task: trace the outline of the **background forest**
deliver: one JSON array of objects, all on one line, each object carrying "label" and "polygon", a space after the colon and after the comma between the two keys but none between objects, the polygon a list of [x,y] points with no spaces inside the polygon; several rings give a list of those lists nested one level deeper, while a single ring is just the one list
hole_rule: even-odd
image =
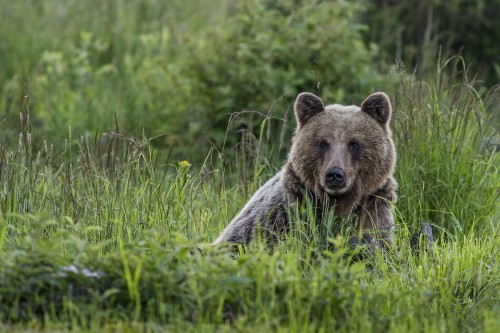
[{"label": "background forest", "polygon": [[[499,230],[500,152],[500,1],[288,0],[191,0],[69,1],[0,0],[0,331],[16,332],[35,331],[175,331],[388,332],[449,332],[453,331],[496,332],[500,329],[500,235]],[[331,232],[336,221],[303,229],[314,216],[297,217],[297,228],[271,252],[261,240],[238,252],[209,245],[255,190],[282,166],[295,124],[292,109],[294,98],[302,91],[312,91],[328,103],[359,104],[372,92],[385,91],[393,102],[394,114],[391,125],[398,152],[399,200],[395,207],[397,254],[388,257],[379,252],[354,263],[363,250],[347,247],[348,234]],[[424,221],[432,225],[436,243],[430,248],[421,238],[420,251],[410,249],[411,237]]]}]

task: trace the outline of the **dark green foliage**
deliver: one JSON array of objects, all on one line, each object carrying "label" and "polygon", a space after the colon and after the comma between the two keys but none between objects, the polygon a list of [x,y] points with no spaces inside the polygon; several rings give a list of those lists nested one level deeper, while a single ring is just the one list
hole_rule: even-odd
[{"label": "dark green foliage", "polygon": [[382,50],[381,57],[387,58],[390,63],[397,61],[412,69],[416,68],[417,73],[424,75],[434,72],[436,55],[440,52],[445,58],[458,54],[462,55],[470,67],[469,75],[474,76],[479,72],[479,78],[486,81],[487,86],[498,84],[500,80],[500,66],[498,42],[500,38],[500,22],[496,14],[500,11],[500,0],[485,0],[471,1],[463,0],[441,1],[429,0],[415,1],[393,0],[375,0],[367,2],[368,9],[364,16],[367,23],[370,27],[366,35],[367,39],[378,44]]}]

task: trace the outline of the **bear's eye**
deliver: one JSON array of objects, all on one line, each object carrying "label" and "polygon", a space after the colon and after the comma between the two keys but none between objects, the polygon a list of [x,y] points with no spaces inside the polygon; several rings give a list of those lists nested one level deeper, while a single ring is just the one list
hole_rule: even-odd
[{"label": "bear's eye", "polygon": [[349,149],[352,151],[350,152],[356,153],[358,152],[360,147],[359,143],[355,141],[351,141],[350,143],[349,141]]},{"label": "bear's eye", "polygon": [[320,150],[321,149],[326,149],[329,145],[329,143],[327,141],[323,140],[322,139],[319,143]]}]

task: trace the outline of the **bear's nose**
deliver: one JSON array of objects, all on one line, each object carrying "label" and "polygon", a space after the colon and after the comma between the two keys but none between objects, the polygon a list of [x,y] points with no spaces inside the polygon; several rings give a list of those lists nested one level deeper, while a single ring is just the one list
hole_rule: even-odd
[{"label": "bear's nose", "polygon": [[326,177],[325,182],[328,187],[344,187],[345,185],[345,176],[344,172],[341,168],[335,167],[327,169],[325,176]]}]

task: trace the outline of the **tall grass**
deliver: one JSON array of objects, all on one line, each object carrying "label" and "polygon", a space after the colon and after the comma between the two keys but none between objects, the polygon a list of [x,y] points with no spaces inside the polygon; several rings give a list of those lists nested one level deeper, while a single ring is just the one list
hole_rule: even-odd
[{"label": "tall grass", "polygon": [[[489,228],[489,224],[495,223],[498,218],[498,198],[499,194],[498,167],[500,161],[498,152],[488,144],[499,140],[497,124],[493,123],[499,112],[498,106],[483,100],[475,87],[475,82],[469,80],[466,74],[466,69],[461,58],[452,58],[439,63],[435,76],[426,81],[414,81],[408,78],[401,80],[394,98],[395,118],[393,126],[398,148],[398,164],[396,177],[400,183],[400,198],[397,208],[403,220],[409,225],[414,226],[423,221],[428,221],[448,239],[474,230],[480,234]],[[495,99],[499,92],[493,88],[487,99]]]},{"label": "tall grass", "polygon": [[[224,151],[209,153],[203,165],[192,165],[187,161],[172,160],[171,155],[153,150],[147,137],[131,138],[115,132],[77,137],[68,129],[65,140],[51,144],[46,143],[30,121],[28,99],[24,105],[19,137],[0,146],[0,314],[7,330],[34,328],[89,330],[123,330],[130,322],[133,328],[154,331],[170,330],[215,331],[389,331],[496,331],[500,327],[498,298],[500,275],[497,264],[500,246],[498,223],[498,153],[488,149],[486,142],[495,135],[488,120],[496,110],[488,110],[471,82],[451,80],[444,63],[433,80],[415,82],[404,76],[393,95],[395,114],[393,126],[399,155],[397,170],[400,198],[396,208],[398,254],[390,258],[377,254],[353,264],[354,253],[346,247],[343,235],[325,234],[325,225],[315,225],[316,231],[300,230],[300,218],[311,220],[313,213],[298,217],[299,228],[270,251],[259,240],[237,253],[208,245],[260,184],[279,167],[265,148],[265,135],[246,136],[247,144],[241,146],[238,162],[226,161]],[[438,236],[435,247],[417,255],[410,250],[409,237],[422,221],[431,222]],[[266,131],[266,117],[261,128]],[[278,144],[286,147],[288,139]]]}]

